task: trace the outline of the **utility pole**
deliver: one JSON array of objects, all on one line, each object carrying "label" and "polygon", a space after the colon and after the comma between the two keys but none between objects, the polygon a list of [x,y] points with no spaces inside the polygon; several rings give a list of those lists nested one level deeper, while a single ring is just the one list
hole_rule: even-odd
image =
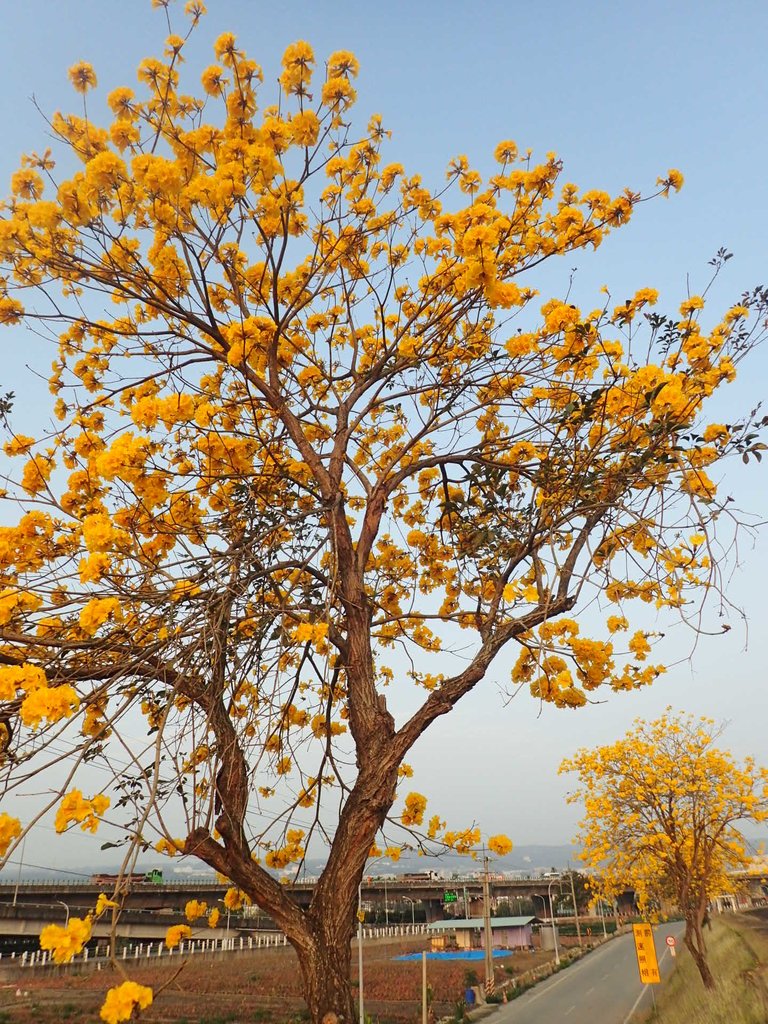
[{"label": "utility pole", "polygon": [[358,908],[357,912],[358,924],[357,938],[358,942],[358,961],[359,983],[358,991],[359,995],[359,1024],[365,1024],[364,1003],[363,970],[363,924],[365,916],[362,906],[362,881],[358,887]]},{"label": "utility pole", "polygon": [[25,834],[22,840],[19,856],[18,869],[13,896],[12,905],[16,906],[24,861],[26,834]]},{"label": "utility pole", "polygon": [[484,866],[483,877],[483,907],[484,929],[485,963],[485,986],[486,994],[493,994],[495,989],[491,919],[490,896],[490,886],[488,866],[488,858],[483,849],[483,862]]},{"label": "utility pole", "polygon": [[576,897],[574,879],[574,872],[569,868],[570,883],[574,909],[575,922],[579,946],[582,947],[582,937],[580,927]]}]

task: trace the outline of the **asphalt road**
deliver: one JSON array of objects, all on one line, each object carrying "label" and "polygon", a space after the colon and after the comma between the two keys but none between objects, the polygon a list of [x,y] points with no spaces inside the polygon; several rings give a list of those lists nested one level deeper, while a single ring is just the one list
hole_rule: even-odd
[{"label": "asphalt road", "polygon": [[666,977],[671,973],[675,962],[667,950],[665,939],[670,933],[676,937],[679,949],[682,940],[683,926],[680,922],[654,927],[654,938],[662,981],[658,986],[642,985],[639,978],[634,943],[631,934],[624,935],[601,946],[570,967],[541,983],[496,1014],[493,1019],[496,1024],[630,1024],[636,1012],[652,1005],[651,987],[662,988]]}]

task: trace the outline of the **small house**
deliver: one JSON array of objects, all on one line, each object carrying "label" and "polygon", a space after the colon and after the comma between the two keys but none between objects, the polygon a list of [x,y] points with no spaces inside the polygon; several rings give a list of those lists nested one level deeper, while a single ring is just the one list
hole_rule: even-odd
[{"label": "small house", "polygon": [[[431,922],[427,928],[433,939],[433,948],[445,948],[447,933],[454,933],[456,947],[460,949],[471,949],[484,948],[485,935],[483,917],[469,919],[453,919]],[[532,925],[537,920],[534,916],[491,917],[492,946],[496,948],[529,948],[532,944]]]}]

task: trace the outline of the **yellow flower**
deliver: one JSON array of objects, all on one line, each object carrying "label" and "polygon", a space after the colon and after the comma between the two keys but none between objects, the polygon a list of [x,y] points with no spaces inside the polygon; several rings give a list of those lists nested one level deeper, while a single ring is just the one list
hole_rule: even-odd
[{"label": "yellow flower", "polygon": [[121,613],[120,601],[116,598],[111,597],[109,598],[95,598],[88,602],[81,610],[79,617],[80,627],[91,636],[112,616],[119,620]]},{"label": "yellow flower", "polygon": [[328,59],[328,72],[329,78],[337,76],[349,76],[356,77],[359,72],[359,63],[356,57],[349,51],[343,50],[333,52]]},{"label": "yellow flower", "polygon": [[512,850],[513,845],[511,840],[506,835],[500,834],[499,835],[491,836],[488,841],[488,849],[499,856],[504,856]]},{"label": "yellow flower", "polygon": [[646,636],[642,631],[637,631],[629,641],[629,648],[637,660],[644,660],[650,652],[651,648]]},{"label": "yellow flower", "polygon": [[181,941],[188,939],[191,935],[191,928],[187,925],[173,925],[166,931],[165,944],[169,949],[177,947]]},{"label": "yellow flower", "polygon": [[220,912],[217,908],[213,908],[210,912],[207,919],[208,927],[212,928],[216,928],[218,925],[220,916]]},{"label": "yellow flower", "polygon": [[85,61],[81,61],[69,68],[68,75],[72,84],[77,91],[84,94],[90,89],[96,86],[97,82],[95,72],[91,64]]},{"label": "yellow flower", "polygon": [[201,82],[206,92],[210,95],[217,95],[224,91],[227,81],[223,69],[216,65],[211,65],[204,70],[201,76]]},{"label": "yellow flower", "polygon": [[405,803],[405,808],[401,816],[402,824],[407,826],[414,825],[419,825],[422,823],[427,803],[427,799],[423,795],[416,792],[411,792],[406,796]]},{"label": "yellow flower", "polygon": [[494,152],[494,159],[500,163],[507,163],[515,160],[518,152],[518,147],[514,141],[508,140],[498,144]]},{"label": "yellow flower", "polygon": [[155,844],[154,849],[159,853],[172,857],[176,856],[179,852],[183,851],[184,843],[183,839],[175,839],[171,840],[164,837]]},{"label": "yellow flower", "polygon": [[186,903],[184,912],[187,920],[191,923],[204,916],[207,912],[207,904],[193,899]]},{"label": "yellow flower", "polygon": [[16,818],[12,817],[5,813],[0,813],[0,857],[4,857],[12,841],[21,834],[21,828],[20,821]]},{"label": "yellow flower", "polygon": [[72,716],[79,707],[80,701],[74,689],[68,684],[64,684],[54,687],[42,686],[29,693],[23,701],[19,710],[19,715],[23,723],[33,729],[37,729],[43,719],[53,723]]},{"label": "yellow flower", "polygon": [[118,905],[115,901],[108,898],[105,893],[100,893],[98,897],[95,910],[96,916],[100,916],[102,914],[108,909],[116,908]]},{"label": "yellow flower", "polygon": [[682,187],[684,182],[684,178],[681,172],[676,169],[670,169],[667,173],[667,177],[658,177],[657,184],[661,186],[662,195],[668,195],[671,187],[678,192]]},{"label": "yellow flower", "polygon": [[21,690],[27,693],[31,693],[42,687],[47,688],[47,679],[43,669],[27,663],[22,665],[0,666],[0,701],[10,701],[15,699],[17,690]]},{"label": "yellow flower", "polygon": [[53,960],[58,964],[70,961],[73,957],[81,952],[91,937],[92,925],[92,920],[90,915],[83,919],[75,917],[70,918],[66,926],[50,925],[43,928],[40,935],[40,949],[51,951]]},{"label": "yellow flower", "polygon": [[57,832],[62,832],[73,822],[79,822],[83,831],[96,832],[99,823],[98,819],[104,814],[110,805],[110,799],[102,794],[97,794],[91,799],[84,799],[79,789],[73,789],[64,796],[58,809],[55,820],[55,827]]},{"label": "yellow flower", "polygon": [[109,990],[100,1011],[100,1017],[107,1024],[119,1024],[124,1021],[130,1020],[136,1007],[142,1010],[150,1006],[153,1000],[153,992],[151,988],[127,980],[120,985]]},{"label": "yellow flower", "polygon": [[231,911],[236,911],[242,908],[245,894],[236,888],[231,888],[227,890],[224,899],[224,904],[227,909]]},{"label": "yellow flower", "polygon": [[10,456],[14,456],[20,454],[27,454],[35,442],[34,438],[21,435],[15,435],[12,440],[7,442],[3,445],[3,449],[6,454]]}]

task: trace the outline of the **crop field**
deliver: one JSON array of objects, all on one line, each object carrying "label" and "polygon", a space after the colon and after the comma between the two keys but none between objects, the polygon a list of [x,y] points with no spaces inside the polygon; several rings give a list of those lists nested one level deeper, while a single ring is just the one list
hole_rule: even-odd
[{"label": "crop field", "polygon": [[[156,996],[153,1006],[142,1014],[142,1024],[281,1024],[306,1018],[301,992],[298,963],[290,947],[231,954],[226,960],[199,956],[143,966],[129,964],[131,979],[155,988]],[[106,989],[122,980],[112,969],[75,974],[68,970],[27,972],[20,981],[6,982],[0,990],[0,1024],[90,1024],[98,1020],[98,1010]],[[426,948],[423,937],[373,941],[366,944],[363,975],[365,1012],[383,1024],[413,1022],[421,1011],[421,962],[395,961],[392,957]],[[446,962],[428,961],[428,982],[434,994],[434,1010],[437,1017],[452,1014],[464,991],[466,970],[474,970],[482,979],[483,963],[454,961]],[[551,953],[516,953],[495,963],[498,981],[547,961]],[[357,985],[356,953],[353,949],[353,979]]]}]

